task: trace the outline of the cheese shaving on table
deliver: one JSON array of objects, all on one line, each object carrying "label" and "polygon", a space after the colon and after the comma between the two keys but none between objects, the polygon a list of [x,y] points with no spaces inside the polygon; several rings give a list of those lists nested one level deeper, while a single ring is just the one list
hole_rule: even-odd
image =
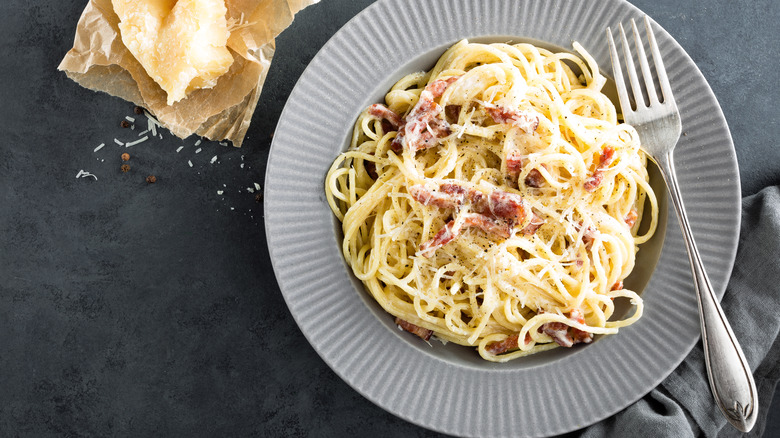
[{"label": "cheese shaving on table", "polygon": [[77,179],[82,178],[91,177],[95,179],[96,180],[98,179],[97,176],[88,172],[80,169],[76,176]]}]

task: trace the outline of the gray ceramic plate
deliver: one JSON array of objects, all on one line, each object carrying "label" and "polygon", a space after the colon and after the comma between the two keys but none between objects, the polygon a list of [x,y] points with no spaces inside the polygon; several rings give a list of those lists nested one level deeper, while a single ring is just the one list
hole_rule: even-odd
[{"label": "gray ceramic plate", "polygon": [[[482,361],[473,349],[454,345],[427,345],[395,329],[390,318],[366,293],[344,263],[340,250],[340,227],[328,208],[323,191],[324,177],[333,159],[345,149],[356,117],[369,103],[380,102],[389,87],[406,73],[429,69],[445,49],[462,38],[483,41],[527,41],[571,51],[571,41],[579,41],[595,58],[605,73],[611,71],[604,29],[643,16],[642,12],[622,0],[586,1],[441,0],[421,3],[416,0],[380,0],[352,19],[322,49],[302,75],[282,113],[271,148],[265,183],[265,217],[269,249],[279,286],[300,329],[326,363],[351,386],[377,405],[411,422],[437,431],[466,436],[534,436],[558,434],[584,427],[621,410],[654,388],[677,366],[699,338],[699,323],[689,267],[677,220],[662,196],[662,223],[657,235],[639,251],[637,268],[628,285],[642,293],[646,304],[644,317],[634,325],[579,348],[554,350],[501,365]],[[706,81],[687,54],[662,28],[653,25],[682,115],[684,132],[674,156],[681,188],[701,253],[715,291],[722,297],[734,260],[740,222],[740,187],[735,152],[724,117]],[[659,194],[665,194],[656,173],[650,176]]]}]

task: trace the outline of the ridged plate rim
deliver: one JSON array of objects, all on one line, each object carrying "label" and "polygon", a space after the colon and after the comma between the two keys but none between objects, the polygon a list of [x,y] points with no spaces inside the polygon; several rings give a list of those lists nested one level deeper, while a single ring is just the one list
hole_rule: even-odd
[{"label": "ridged plate rim", "polygon": [[[622,410],[657,386],[684,358],[699,338],[699,324],[690,271],[675,213],[669,209],[664,246],[655,271],[643,294],[646,304],[645,315],[638,323],[582,349],[566,360],[558,360],[542,366],[519,369],[500,365],[468,366],[443,360],[414,348],[382,324],[356,294],[364,293],[354,282],[343,260],[323,190],[324,174],[341,149],[358,113],[367,105],[366,96],[376,93],[376,84],[387,80],[407,60],[465,38],[511,35],[569,48],[576,39],[591,53],[606,74],[610,67],[604,30],[645,14],[624,0],[588,1],[436,0],[426,9],[414,0],[379,0],[351,19],[319,51],[296,84],[281,115],[270,150],[265,182],[265,224],[269,252],[280,290],[301,331],[324,361],[346,382],[372,402],[398,416],[426,428],[459,436],[549,436],[582,428]],[[722,297],[735,259],[740,221],[740,186],[736,156],[726,120],[705,78],[681,46],[654,21],[654,28],[682,116],[684,134],[675,151],[675,162],[690,222],[716,295]]]}]

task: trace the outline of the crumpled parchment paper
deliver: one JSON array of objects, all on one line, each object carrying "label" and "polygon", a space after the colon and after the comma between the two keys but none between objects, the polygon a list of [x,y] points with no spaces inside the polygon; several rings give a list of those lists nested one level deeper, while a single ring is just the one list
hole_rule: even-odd
[{"label": "crumpled parchment paper", "polygon": [[238,147],[242,144],[263,86],[275,49],[275,37],[291,24],[295,14],[305,7],[320,0],[226,0],[228,22],[237,23],[226,44],[235,59],[229,71],[220,77],[215,88],[194,90],[184,99],[169,106],[166,101],[166,94],[123,44],[118,26],[119,20],[112,7],[111,0],[89,0],[77,25],[73,48],[65,55],[58,68],[66,73],[68,77],[87,88],[108,93],[145,108],[166,128],[182,139],[194,134],[216,141],[228,140]]}]

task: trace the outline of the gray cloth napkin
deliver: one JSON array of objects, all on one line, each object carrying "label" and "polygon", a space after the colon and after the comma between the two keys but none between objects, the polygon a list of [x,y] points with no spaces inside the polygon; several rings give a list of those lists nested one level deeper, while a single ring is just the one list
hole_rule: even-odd
[{"label": "gray cloth napkin", "polygon": [[[740,241],[733,271],[721,304],[741,345],[753,372],[759,394],[759,414],[755,429],[743,436],[758,437],[762,435],[775,387],[780,377],[780,342],[777,335],[780,330],[780,224],[780,187],[774,185],[743,199]],[[712,397],[707,378],[702,347],[700,342],[677,369],[655,389],[636,403],[610,418],[580,431],[577,435],[584,437],[625,437],[651,436],[655,438],[706,437],[731,437],[744,435],[730,425],[719,411]]]}]

